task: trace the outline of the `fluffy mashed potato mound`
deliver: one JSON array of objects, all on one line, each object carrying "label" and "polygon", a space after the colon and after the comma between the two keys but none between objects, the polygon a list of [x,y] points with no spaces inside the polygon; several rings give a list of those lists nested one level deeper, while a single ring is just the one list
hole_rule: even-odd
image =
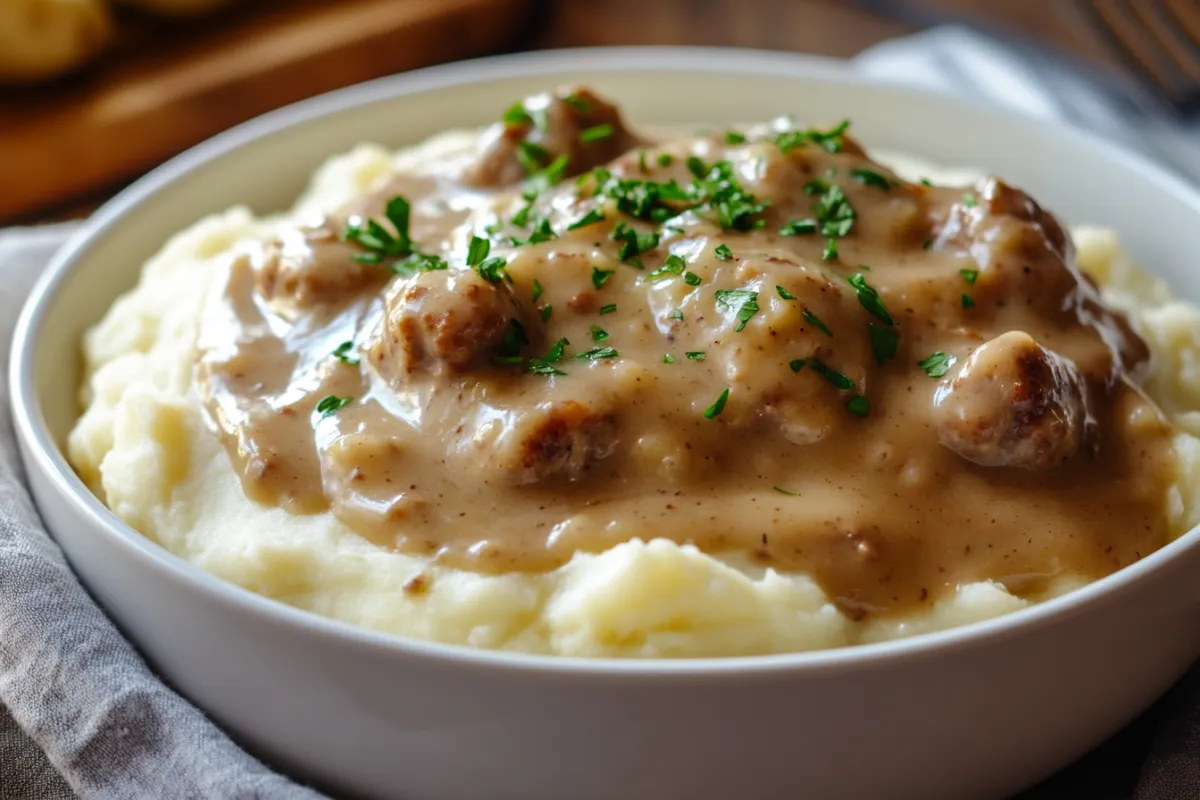
[{"label": "fluffy mashed potato mound", "polygon": [[[994,582],[967,584],[918,616],[855,623],[842,614],[811,579],[716,557],[664,540],[626,542],[597,555],[577,554],[567,565],[547,574],[485,575],[441,567],[424,558],[381,550],[326,513],[302,516],[249,501],[218,439],[205,422],[193,382],[198,324],[205,304],[240,242],[266,239],[287,220],[340,206],[395,168],[420,170],[423,163],[473,146],[475,135],[455,132],[398,154],[368,144],[326,163],[288,216],[258,219],[243,207],[210,217],[174,237],[145,267],[137,287],[119,299],[85,338],[84,412],[69,438],[69,459],[92,490],[132,527],[196,566],[252,591],[325,616],[385,632],[482,648],[588,657],[691,657],[744,655],[821,649],[908,636],[991,618],[1029,605]],[[1154,353],[1158,367],[1146,387],[1178,428],[1179,477],[1168,505],[1176,534],[1198,524],[1200,501],[1200,309],[1173,299],[1165,285],[1140,271],[1110,231],[1082,227],[1074,232],[1081,266],[1101,282],[1110,301],[1137,321]],[[889,156],[884,159],[903,175],[956,184],[968,176]],[[1079,586],[1077,579],[1063,579],[1055,593]]]}]

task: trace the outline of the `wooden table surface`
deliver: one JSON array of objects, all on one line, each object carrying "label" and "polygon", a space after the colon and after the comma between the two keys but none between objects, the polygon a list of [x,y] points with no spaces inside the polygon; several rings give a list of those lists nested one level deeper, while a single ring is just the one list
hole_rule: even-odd
[{"label": "wooden table surface", "polygon": [[[1104,50],[1075,15],[1072,0],[925,0],[921,2],[853,0],[535,0],[522,33],[506,49],[511,51],[553,48],[616,45],[716,45],[794,51],[848,58],[883,40],[915,31],[929,19],[896,18],[896,10],[913,6],[1006,27],[1086,57],[1104,58]],[[117,185],[17,220],[26,224],[83,217],[122,187]],[[888,16],[868,8],[886,5],[892,9]]]}]

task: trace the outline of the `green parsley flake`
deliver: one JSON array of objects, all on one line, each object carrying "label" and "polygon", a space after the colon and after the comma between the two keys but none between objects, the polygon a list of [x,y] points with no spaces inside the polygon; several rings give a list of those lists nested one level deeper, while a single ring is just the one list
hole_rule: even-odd
[{"label": "green parsley flake", "polygon": [[702,351],[688,351],[690,352],[685,352],[685,356],[690,360],[697,361],[703,361],[706,357],[706,353]]},{"label": "green parsley flake", "polygon": [[797,299],[796,297],[783,287],[777,284],[776,288],[777,292],[782,299],[787,300],[793,300]]},{"label": "green parsley flake", "polygon": [[832,330],[809,309],[805,308],[802,314],[803,319],[830,337],[834,336]]},{"label": "green parsley flake", "polygon": [[836,153],[841,151],[843,146],[843,137],[850,124],[850,120],[844,120],[838,125],[827,131],[816,129],[785,131],[776,135],[774,141],[781,151],[786,154],[792,149],[803,146],[811,142],[817,144],[830,153]]},{"label": "green parsley flake", "polygon": [[748,322],[760,310],[757,301],[758,293],[754,291],[739,289],[733,290],[719,290],[715,292],[717,305],[734,316],[739,322],[736,332],[742,331]]},{"label": "green parsley flake", "polygon": [[611,277],[616,272],[613,270],[604,270],[594,266],[592,273],[592,283],[596,289],[600,289]]},{"label": "green parsley flake", "polygon": [[351,397],[341,397],[331,394],[323,398],[317,405],[315,410],[324,418],[330,416],[350,403],[354,399]]},{"label": "green parsley flake", "polygon": [[682,310],[678,309],[674,309],[670,315],[670,318],[680,321],[683,321],[684,317]]},{"label": "green parsley flake", "polygon": [[588,360],[609,359],[618,357],[618,351],[610,347],[605,347],[601,348],[593,348],[585,352],[579,353],[573,356],[573,358],[584,360]]},{"label": "green parsley flake", "polygon": [[970,285],[974,285],[977,279],[979,273],[978,270],[968,269],[959,270],[960,276]]},{"label": "green parsley flake", "polygon": [[689,271],[686,271],[683,276],[684,283],[690,286],[698,286],[701,282],[701,278],[696,274]]},{"label": "green parsley flake", "polygon": [[674,359],[671,354],[664,354],[663,359],[663,363],[668,364],[674,364]]},{"label": "green parsley flake", "polygon": [[603,212],[599,209],[592,209],[580,219],[568,225],[567,230],[574,230],[588,226],[605,220],[606,218]]},{"label": "green parsley flake", "polygon": [[964,310],[975,306],[976,304],[974,300],[965,293],[961,295],[961,306]]},{"label": "green parsley flake", "polygon": [[585,114],[589,113],[591,109],[590,103],[586,100],[573,93],[562,98],[562,100],[579,112]]},{"label": "green parsley flake", "polygon": [[673,159],[672,155],[668,153],[661,153],[657,158],[657,163],[661,166],[668,166],[672,163]]},{"label": "green parsley flake", "polygon": [[975,195],[971,193],[966,193],[963,197],[963,203],[966,207],[970,208],[974,207],[979,203]]},{"label": "green parsley flake", "polygon": [[830,237],[822,254],[822,260],[836,260],[839,258],[839,254],[836,239]]},{"label": "green parsley flake", "polygon": [[712,419],[720,415],[724,410],[730,391],[727,387],[712,405],[707,408],[703,414],[705,419]]},{"label": "green parsley flake", "polygon": [[532,175],[538,172],[549,162],[550,154],[546,149],[535,143],[525,140],[519,140],[516,146],[516,157],[528,174]]},{"label": "green parsley flake", "polygon": [[347,365],[352,366],[357,366],[360,362],[360,358],[356,356],[350,355],[354,343],[350,339],[338,345],[333,352],[333,356]]},{"label": "green parsley flake", "polygon": [[599,315],[605,315],[613,313],[617,310],[617,304],[610,304],[603,306],[599,309]]},{"label": "green parsley flake", "polygon": [[843,374],[832,369],[821,360],[816,358],[809,358],[808,362],[814,370],[837,388],[843,390],[853,389],[854,385],[853,381]]},{"label": "green parsley flake", "polygon": [[525,109],[522,103],[517,102],[504,113],[503,122],[508,125],[520,126],[533,123],[532,118]]},{"label": "green parsley flake", "polygon": [[796,497],[801,496],[801,493],[787,490],[779,486],[774,486],[773,488],[775,491],[785,495]]},{"label": "green parsley flake", "polygon": [[508,279],[506,268],[507,263],[503,257],[491,257],[482,261],[476,268],[480,276],[484,279],[492,283],[498,283],[502,280]]},{"label": "green parsley flake", "polygon": [[877,365],[882,365],[886,360],[895,356],[898,344],[898,334],[894,329],[878,325],[872,322],[868,324],[869,336]]},{"label": "green parsley flake", "polygon": [[942,378],[952,366],[956,363],[957,359],[955,356],[939,351],[933,353],[924,359],[918,362],[918,366],[926,372],[929,377],[934,378]]},{"label": "green parsley flake", "polygon": [[725,140],[727,144],[733,145],[744,144],[746,141],[746,136],[742,133],[733,130],[725,132]]},{"label": "green parsley flake", "polygon": [[536,278],[533,285],[532,302],[536,303],[537,301],[543,293],[543,288],[539,281]]},{"label": "green parsley flake", "polygon": [[490,248],[490,241],[481,237],[473,236],[469,245],[466,262],[468,266],[475,267],[479,265],[488,255]]},{"label": "green parsley flake", "polygon": [[639,234],[636,229],[621,221],[609,235],[612,240],[623,242],[617,256],[624,263],[641,268],[640,262],[636,261],[636,257],[657,247],[660,240],[659,233],[651,232]]},{"label": "green parsley flake", "polygon": [[565,349],[569,342],[566,338],[560,338],[548,351],[544,357],[540,358],[530,359],[526,366],[526,371],[549,376],[567,374],[553,366],[563,360],[565,353]]},{"label": "green parsley flake", "polygon": [[789,366],[793,373],[797,373],[803,369],[808,362],[808,359],[797,359],[789,362]]},{"label": "green parsley flake", "polygon": [[720,244],[715,248],[714,252],[718,260],[727,261],[732,259],[733,255],[729,247],[725,244]]},{"label": "green parsley flake", "polygon": [[876,290],[867,283],[865,278],[860,272],[847,277],[848,282],[855,288],[859,301],[863,308],[889,326],[894,325],[894,321],[884,306]]},{"label": "green parsley flake", "polygon": [[447,270],[448,264],[436,256],[416,252],[409,234],[411,206],[405,197],[398,195],[391,198],[385,207],[385,216],[394,228],[390,232],[380,223],[372,219],[348,225],[343,235],[343,239],[361,246],[366,252],[354,254],[353,259],[357,262],[370,265],[382,264],[386,259],[399,259],[391,265],[392,271],[398,274],[412,274],[419,271]]},{"label": "green parsley flake", "polygon": [[875,187],[889,192],[894,182],[879,173],[869,169],[855,168],[850,171],[851,177],[863,185]]},{"label": "green parsley flake", "polygon": [[926,186],[933,186],[933,184],[928,178],[922,177],[919,181],[920,184]]},{"label": "green parsley flake", "polygon": [[608,339],[610,334],[605,330],[597,325],[593,324],[590,327],[590,334],[591,338],[594,342],[598,342]]},{"label": "green parsley flake", "polygon": [[545,323],[549,320],[552,314],[553,308],[552,304],[545,304],[540,310],[540,317],[542,322]]},{"label": "green parsley flake", "polygon": [[814,208],[820,227],[821,236],[840,238],[849,234],[854,225],[857,215],[847,198],[843,190],[837,186],[830,186],[820,197]]},{"label": "green parsley flake", "polygon": [[639,149],[638,154],[638,164],[639,172],[644,174],[649,172],[646,158],[646,151],[643,149]]},{"label": "green parsley flake", "polygon": [[860,395],[854,395],[845,404],[846,409],[857,416],[862,417],[868,416],[870,409],[870,404],[865,398]]},{"label": "green parsley flake", "polygon": [[671,254],[666,259],[664,266],[651,272],[648,276],[648,280],[655,281],[671,278],[670,277],[682,275],[686,267],[686,263],[679,255]]},{"label": "green parsley flake", "polygon": [[797,219],[789,222],[779,230],[780,234],[786,236],[803,235],[816,233],[818,229],[817,221],[810,219]]},{"label": "green parsley flake", "polygon": [[588,128],[582,131],[579,135],[580,140],[585,143],[591,143],[612,137],[614,133],[614,128],[612,124],[605,123]]}]

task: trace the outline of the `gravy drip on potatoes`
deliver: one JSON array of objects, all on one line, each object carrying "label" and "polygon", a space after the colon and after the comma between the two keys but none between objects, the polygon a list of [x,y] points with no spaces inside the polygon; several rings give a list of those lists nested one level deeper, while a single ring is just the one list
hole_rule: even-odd
[{"label": "gravy drip on potatoes", "polygon": [[[900,613],[933,602],[962,582],[993,579],[1018,595],[1037,596],[1056,575],[1100,578],[1167,542],[1166,499],[1172,478],[1171,428],[1136,384],[1149,365],[1146,346],[1076,269],[1071,242],[1057,222],[1024,194],[992,178],[966,190],[907,183],[871,160],[843,131],[793,133],[785,124],[653,143],[629,133],[616,110],[584,89],[530,98],[484,135],[478,152],[402,173],[340,213],[287,231],[278,240],[234,261],[200,332],[199,391],[251,498],[306,514],[326,510],[375,543],[479,572],[544,571],[628,540],[662,537],[766,567],[808,573],[851,616]],[[345,234],[376,220],[394,241],[403,239],[385,215],[394,196],[407,198],[409,247]],[[490,240],[488,262],[469,250],[472,237]]]}]

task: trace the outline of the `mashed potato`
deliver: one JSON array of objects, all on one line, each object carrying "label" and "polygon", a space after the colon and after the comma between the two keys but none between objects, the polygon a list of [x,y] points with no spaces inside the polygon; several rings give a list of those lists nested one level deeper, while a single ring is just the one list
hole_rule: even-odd
[{"label": "mashed potato", "polygon": [[[257,219],[240,207],[204,220],[174,238],[146,265],[141,279],[85,337],[86,377],[81,393],[85,411],[69,438],[69,459],[94,492],[130,525],[194,565],[257,593],[332,618],[385,632],[483,648],[570,656],[657,657],[724,656],[810,650],[907,636],[982,620],[1022,608],[1030,603],[989,582],[965,585],[917,617],[855,623],[842,614],[811,579],[708,555],[664,540],[626,542],[598,555],[578,554],[565,566],[546,574],[485,575],[440,567],[426,559],[377,548],[326,513],[301,517],[248,500],[226,454],[205,421],[193,383],[198,319],[239,240],[268,238],[288,218],[336,207],[361,193],[386,172],[471,145],[473,135],[449,134],[398,155],[367,145],[324,165],[289,217]],[[1157,370],[1146,387],[1178,428],[1179,478],[1170,498],[1171,529],[1177,534],[1197,523],[1200,477],[1200,315],[1194,306],[1173,300],[1164,284],[1140,272],[1110,231],[1084,227],[1074,231],[1081,266],[1103,284],[1107,298],[1140,326],[1156,358]],[[903,175],[956,183],[967,176],[892,157],[886,159]],[[1082,581],[1064,577],[1054,591],[1071,590]]]}]

